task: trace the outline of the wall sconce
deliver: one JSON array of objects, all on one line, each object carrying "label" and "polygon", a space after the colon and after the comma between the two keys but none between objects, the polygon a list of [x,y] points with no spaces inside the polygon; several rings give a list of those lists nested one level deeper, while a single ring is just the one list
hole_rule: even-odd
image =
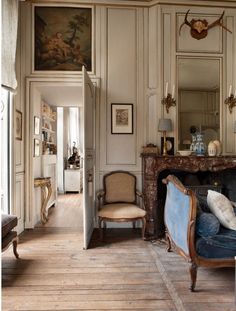
[{"label": "wall sconce", "polygon": [[230,85],[229,89],[229,93],[227,98],[226,98],[224,103],[227,105],[228,105],[228,106],[230,113],[232,113],[232,109],[235,105],[236,107],[236,91],[235,89],[235,93],[233,96],[232,91],[232,85]]},{"label": "wall sconce", "polygon": [[163,136],[164,140],[163,145],[163,156],[166,156],[167,154],[166,136],[166,132],[171,132],[172,130],[172,123],[171,119],[167,119],[161,118],[163,119],[159,119],[158,130],[158,131],[163,132]]},{"label": "wall sconce", "polygon": [[169,112],[169,108],[172,106],[176,106],[176,100],[174,99],[175,91],[175,85],[173,85],[172,94],[172,96],[169,92],[168,94],[168,82],[166,83],[165,96],[162,100],[161,103],[166,106],[166,110],[168,114]]}]

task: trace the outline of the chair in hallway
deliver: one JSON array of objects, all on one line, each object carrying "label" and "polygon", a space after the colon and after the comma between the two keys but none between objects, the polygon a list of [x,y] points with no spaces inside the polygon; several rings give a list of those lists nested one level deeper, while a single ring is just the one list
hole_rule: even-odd
[{"label": "chair in hallway", "polygon": [[[142,238],[144,239],[145,230],[146,222],[146,212],[143,205],[143,194],[136,190],[136,177],[129,172],[121,171],[113,171],[103,177],[104,190],[98,192],[97,196],[99,203],[98,219],[99,223],[99,227],[101,238],[103,238],[102,222],[104,230],[106,227],[106,222],[132,222],[134,229],[136,221],[141,220],[142,222]],[[138,197],[141,204],[138,205],[137,198]]]}]

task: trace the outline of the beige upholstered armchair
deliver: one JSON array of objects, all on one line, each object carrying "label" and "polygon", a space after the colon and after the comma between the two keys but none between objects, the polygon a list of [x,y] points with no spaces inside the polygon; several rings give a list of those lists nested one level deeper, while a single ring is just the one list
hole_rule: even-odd
[{"label": "beige upholstered armchair", "polygon": [[[99,203],[98,219],[99,223],[99,227],[101,238],[103,238],[102,221],[103,223],[103,228],[106,229],[106,222],[132,222],[134,228],[137,220],[142,220],[142,238],[144,239],[145,230],[146,222],[145,215],[146,217],[146,212],[143,205],[143,195],[136,190],[136,177],[129,172],[121,171],[114,171],[104,176],[103,182],[104,184],[104,190],[98,192],[97,196]],[[137,205],[137,196],[141,204]]]}]

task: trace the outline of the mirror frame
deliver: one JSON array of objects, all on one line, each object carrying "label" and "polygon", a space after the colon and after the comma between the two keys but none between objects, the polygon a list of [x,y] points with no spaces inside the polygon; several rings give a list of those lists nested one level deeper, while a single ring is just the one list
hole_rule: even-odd
[{"label": "mirror frame", "polygon": [[177,143],[176,144],[176,150],[179,150],[180,143],[179,120],[179,68],[178,70],[179,59],[201,59],[208,60],[206,59],[212,60],[212,59],[220,61],[219,62],[219,115],[219,127],[220,125],[219,134],[219,139],[222,143],[223,133],[222,121],[223,119],[223,109],[222,105],[223,101],[223,56],[213,56],[206,54],[208,55],[192,55],[180,53],[179,52],[177,56],[176,54],[176,92],[175,96],[176,98],[176,117],[175,124],[177,125],[175,138]]}]

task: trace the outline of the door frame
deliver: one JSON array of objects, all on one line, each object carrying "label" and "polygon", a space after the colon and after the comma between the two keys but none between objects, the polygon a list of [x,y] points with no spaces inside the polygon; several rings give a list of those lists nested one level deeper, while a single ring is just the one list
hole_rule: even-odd
[{"label": "door frame", "polygon": [[[33,99],[31,99],[33,88],[36,88],[37,86],[50,85],[74,86],[78,86],[82,87],[82,77],[81,75],[77,78],[69,78],[35,77],[26,78],[26,98],[25,121],[25,148],[26,152],[25,157],[25,212],[24,218],[25,229],[33,229],[35,225],[34,220],[35,214],[33,198],[34,200],[34,190],[35,192],[33,181],[33,158],[32,154],[33,142],[33,120],[32,105]],[[99,108],[100,104],[99,100],[100,98],[99,94],[100,86],[100,79],[98,78],[90,77],[91,80],[95,87],[95,127],[96,131],[95,140],[95,147],[99,146]],[[99,177],[97,172],[99,172],[99,152],[98,148],[95,148],[95,168],[96,172],[95,185],[95,189],[97,189],[99,184]],[[96,218],[96,208],[94,205],[95,213],[94,212]]]}]

